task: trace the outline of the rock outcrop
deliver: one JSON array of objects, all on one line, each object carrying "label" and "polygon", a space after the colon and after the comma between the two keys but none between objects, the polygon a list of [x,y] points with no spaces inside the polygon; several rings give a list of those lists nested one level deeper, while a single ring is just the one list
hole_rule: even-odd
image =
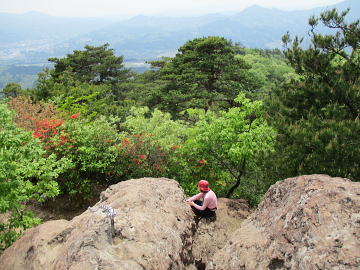
[{"label": "rock outcrop", "polygon": [[[23,236],[1,255],[0,270],[15,270],[25,269],[29,270],[54,269],[86,270],[99,269],[149,270],[204,269],[208,260],[225,245],[228,236],[236,230],[240,224],[249,214],[249,208],[243,200],[234,200],[220,199],[217,220],[200,220],[195,218],[190,208],[184,201],[184,194],[176,181],[167,179],[144,178],[121,182],[110,187],[101,194],[101,199],[98,203],[70,221],[64,220],[49,221],[25,232]],[[112,209],[117,213],[112,220]]]},{"label": "rock outcrop", "polygon": [[220,270],[241,269],[245,270],[266,269],[274,270],[279,269],[305,270],[309,269],[360,269],[360,183],[341,178],[334,178],[324,175],[308,175],[284,180],[272,186],[267,192],[263,201],[258,208],[241,226],[231,237],[223,248],[215,254],[213,261],[207,268]]},{"label": "rock outcrop", "polygon": [[159,179],[147,178],[125,181],[112,186],[102,193],[100,201],[83,213],[69,221],[65,220],[49,221],[25,232],[26,233],[0,256],[0,270],[43,270],[59,269],[82,270],[102,269],[147,270],[234,270],[277,269],[281,270],[344,269],[360,269],[360,184],[341,178],[334,178],[324,175],[308,175],[281,181],[271,187],[256,211],[252,213],[244,200],[219,199],[216,219],[200,219],[194,216],[190,208],[184,201],[184,194],[176,181],[163,178]]}]

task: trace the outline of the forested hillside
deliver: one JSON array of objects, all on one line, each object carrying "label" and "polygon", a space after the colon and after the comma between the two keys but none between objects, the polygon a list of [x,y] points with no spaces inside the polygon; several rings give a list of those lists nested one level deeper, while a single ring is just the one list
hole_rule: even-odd
[{"label": "forested hillside", "polygon": [[[348,178],[354,181],[360,181],[360,94],[359,90],[360,60],[359,56],[360,34],[359,21],[346,21],[347,12],[339,12],[335,9],[310,18],[307,30],[312,37],[308,49],[302,46],[300,37],[284,34],[283,39],[284,50],[246,48],[221,36],[209,36],[188,40],[179,47],[175,56],[150,61],[150,69],[140,74],[135,73],[124,66],[124,57],[115,55],[111,44],[92,45],[70,52],[64,57],[53,57],[48,60],[54,65],[38,74],[36,87],[24,90],[18,83],[9,83],[3,88],[0,106],[0,212],[9,214],[11,218],[0,223],[0,251],[17,239],[23,230],[41,222],[25,206],[39,202],[43,207],[65,199],[64,207],[84,208],[98,190],[127,179],[146,177],[167,177],[177,180],[187,194],[195,193],[198,179],[207,179],[219,197],[243,198],[256,206],[271,185],[283,178],[315,173]],[[328,35],[318,34],[319,27],[331,28],[334,32]]]}]

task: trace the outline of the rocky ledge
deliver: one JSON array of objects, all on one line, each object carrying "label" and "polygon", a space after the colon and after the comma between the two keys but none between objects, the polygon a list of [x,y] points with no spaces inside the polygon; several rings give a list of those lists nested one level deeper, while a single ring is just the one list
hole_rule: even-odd
[{"label": "rocky ledge", "polygon": [[78,270],[105,269],[121,269],[136,270],[151,269],[155,270],[168,269],[205,269],[206,263],[219,249],[225,245],[229,235],[237,229],[241,223],[249,214],[249,208],[244,200],[219,199],[219,209],[216,220],[202,220],[195,218],[189,206],[184,201],[184,193],[176,181],[163,178],[141,178],[122,182],[112,186],[102,193],[100,201],[83,213],[70,221],[64,220],[49,221],[26,231],[22,238],[16,242],[2,254],[0,268],[5,270],[18,269],[36,270],[65,269]]},{"label": "rocky ledge", "polygon": [[309,175],[284,180],[279,182],[271,187],[266,194],[264,199],[255,212],[251,214],[221,250],[215,254],[213,261],[208,269],[226,270],[231,269],[244,269],[248,270],[263,269],[290,269],[308,270],[317,269],[335,269],[339,270],[360,269],[360,183],[341,178],[334,178],[324,175]]},{"label": "rocky ledge", "polygon": [[69,221],[65,220],[50,221],[29,230],[0,256],[0,269],[72,269],[117,269],[134,270],[141,269],[162,270],[191,269],[195,270],[210,269],[224,270],[231,269],[360,269],[360,184],[341,178],[334,178],[324,175],[309,175],[280,181],[269,189],[257,210],[250,214],[250,209],[244,200],[219,199],[219,208],[216,219],[197,219],[184,201],[184,194],[176,181],[163,178],[146,178],[129,180],[112,186],[102,193],[100,201],[83,213]]}]

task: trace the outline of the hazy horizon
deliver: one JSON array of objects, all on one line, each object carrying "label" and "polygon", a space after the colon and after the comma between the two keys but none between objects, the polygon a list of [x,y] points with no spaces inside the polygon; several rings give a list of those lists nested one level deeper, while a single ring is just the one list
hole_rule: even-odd
[{"label": "hazy horizon", "polygon": [[291,1],[283,0],[272,0],[269,4],[269,0],[242,0],[240,3],[239,0],[205,0],[177,0],[173,1],[159,0],[148,1],[142,0],[134,0],[129,2],[116,0],[105,0],[101,1],[93,0],[65,0],[59,1],[37,0],[3,0],[0,7],[0,12],[9,13],[21,14],[34,11],[54,16],[77,17],[113,17],[117,16],[130,17],[141,15],[156,15],[185,16],[200,15],[210,13],[238,12],[253,5],[257,5],[268,8],[275,8],[285,10],[298,10],[309,9],[322,6],[334,5],[345,0],[295,0]]}]

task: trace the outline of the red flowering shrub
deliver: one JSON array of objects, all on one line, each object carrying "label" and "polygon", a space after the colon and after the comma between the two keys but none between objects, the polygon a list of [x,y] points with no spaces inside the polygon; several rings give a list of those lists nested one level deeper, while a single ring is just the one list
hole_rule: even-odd
[{"label": "red flowering shrub", "polygon": [[14,119],[17,126],[33,132],[33,137],[40,139],[45,144],[44,148],[49,151],[69,141],[69,134],[66,133],[64,127],[64,121],[60,119],[60,115],[53,104],[43,104],[34,102],[29,98],[24,96],[20,96],[10,100],[7,105],[16,112],[15,119]]},{"label": "red flowering shrub", "polygon": [[15,119],[16,126],[24,129],[32,131],[36,129],[36,124],[40,121],[44,119],[59,119],[59,114],[56,108],[53,104],[43,104],[34,102],[29,98],[24,96],[21,96],[10,99],[8,103],[9,108],[10,108],[16,112]]},{"label": "red flowering shrub", "polygon": [[151,143],[151,140],[146,140],[152,135],[145,135],[135,134],[130,136],[127,138],[123,139],[119,145],[120,155],[124,167],[126,167],[126,178],[137,177],[152,176],[156,177],[159,176],[163,176],[167,166],[167,156],[161,148],[156,146]]},{"label": "red flowering shrub", "polygon": [[[55,148],[65,143],[70,142],[69,138],[69,134],[65,134],[65,130],[63,126],[62,128],[63,122],[60,118],[55,120],[42,120],[38,121],[35,125],[36,127],[34,133],[33,131],[33,136],[40,139],[44,144],[45,142],[45,149],[48,150],[55,150]],[[71,145],[68,146],[71,147]]]}]

